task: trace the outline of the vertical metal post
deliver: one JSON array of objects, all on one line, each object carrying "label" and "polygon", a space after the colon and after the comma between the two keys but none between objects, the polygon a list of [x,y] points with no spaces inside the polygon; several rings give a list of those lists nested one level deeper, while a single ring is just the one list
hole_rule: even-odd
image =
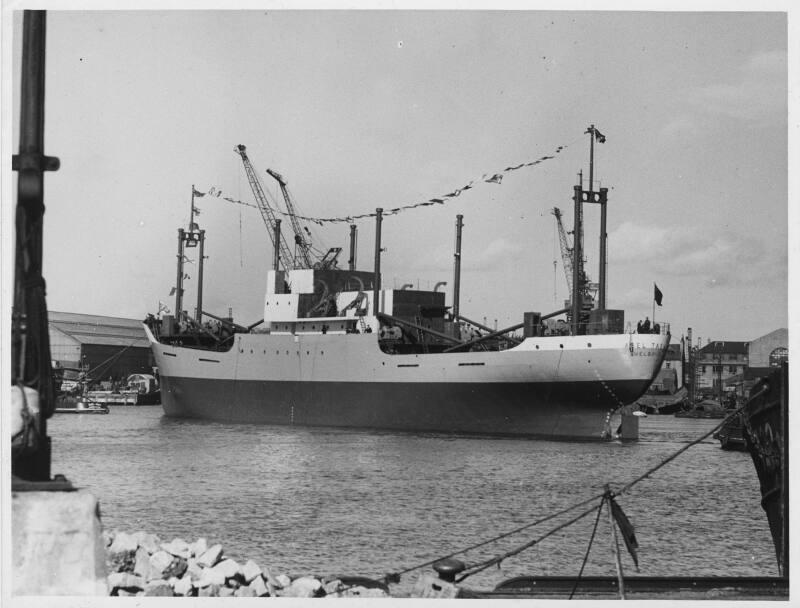
[{"label": "vertical metal post", "polygon": [[203,289],[204,250],[205,230],[199,230],[199,249],[198,272],[197,304],[196,319],[198,323],[202,322],[202,311]]},{"label": "vertical metal post", "polygon": [[183,298],[184,252],[185,232],[182,228],[178,228],[178,235],[177,273],[176,288],[176,296],[175,311],[176,319],[180,320],[182,312]]},{"label": "vertical metal post", "polygon": [[572,315],[572,335],[578,335],[578,330],[582,305],[583,286],[582,283],[582,245],[580,236],[582,231],[582,190],[581,186],[574,186],[574,211],[573,248],[573,273],[571,301]]},{"label": "vertical metal post", "polygon": [[356,270],[357,240],[357,226],[354,224],[350,224],[350,255],[348,263],[350,272]]},{"label": "vertical metal post", "polygon": [[587,131],[590,135],[590,148],[589,171],[589,191],[592,192],[594,191],[593,177],[593,160],[594,150],[595,128],[593,123]]},{"label": "vertical metal post", "polygon": [[690,403],[694,404],[694,392],[695,394],[694,386],[695,382],[693,350],[692,333],[692,329],[690,326],[687,331],[687,359],[686,364],[688,367],[689,395]]},{"label": "vertical metal post", "polygon": [[598,307],[599,310],[606,310],[606,284],[607,280],[606,276],[607,266],[607,234],[606,230],[607,212],[607,203],[605,197],[603,196],[600,204],[601,208],[600,229],[600,261]]},{"label": "vertical metal post", "polygon": [[[612,550],[614,555],[619,587],[620,599],[626,599],[625,596],[624,579],[621,560],[615,523],[610,502],[609,501],[608,510],[608,518],[612,533]],[[611,494],[609,486],[605,485],[606,496],[610,498]]]},{"label": "vertical metal post", "polygon": [[454,319],[458,319],[460,311],[460,287],[461,265],[461,250],[463,219],[463,215],[459,214],[456,217],[456,237],[454,259],[453,301],[452,306],[453,315]]},{"label": "vertical metal post", "polygon": [[382,208],[376,208],[376,215],[375,247],[374,270],[373,309],[373,313],[376,317],[379,312],[379,298],[381,286],[380,266],[381,244],[381,240]]},{"label": "vertical metal post", "polygon": [[273,269],[277,272],[280,268],[280,258],[281,220],[276,218],[275,223],[274,243],[273,262]]}]

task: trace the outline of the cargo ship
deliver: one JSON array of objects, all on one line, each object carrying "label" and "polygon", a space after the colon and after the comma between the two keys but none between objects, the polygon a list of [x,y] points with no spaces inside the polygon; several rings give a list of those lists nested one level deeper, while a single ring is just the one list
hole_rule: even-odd
[{"label": "cargo ship", "polygon": [[[457,216],[453,303],[446,305],[444,293],[437,290],[382,289],[380,267],[382,209],[376,209],[375,267],[370,271],[355,270],[355,226],[351,226],[350,260],[346,269],[337,267],[338,248],[312,262],[304,254],[303,231],[295,227],[295,256],[288,251],[273,204],[268,203],[243,146],[237,146],[274,245],[273,268],[267,272],[263,320],[248,327],[203,311],[201,289],[195,317],[184,313],[147,317],[145,327],[160,375],[162,405],[165,415],[242,423],[380,429],[421,432],[508,435],[570,440],[637,439],[639,423],[631,405],[647,390],[661,367],[671,337],[668,323],[655,327],[653,332],[626,331],[623,311],[606,309],[602,274],[599,299],[594,299],[583,268],[581,238],[569,248],[572,294],[564,309],[550,313],[524,312],[521,323],[498,331],[467,319],[459,311],[461,216]],[[193,223],[189,231],[179,230],[177,312],[181,309],[183,244],[201,246],[204,235]],[[581,210],[585,202],[602,202],[604,229],[606,188],[594,192],[575,185],[576,235],[582,235]],[[284,188],[287,213],[292,214],[291,200]],[[268,170],[283,185],[281,175]]]}]

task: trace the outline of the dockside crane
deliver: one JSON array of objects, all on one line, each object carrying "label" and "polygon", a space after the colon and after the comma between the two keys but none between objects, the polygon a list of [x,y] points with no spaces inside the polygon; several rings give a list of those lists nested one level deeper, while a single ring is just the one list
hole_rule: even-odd
[{"label": "dockside crane", "polygon": [[240,144],[234,149],[241,157],[249,183],[268,233],[275,248],[275,239],[279,238],[277,245],[277,249],[280,255],[280,261],[285,269],[289,270],[293,267],[294,261],[285,239],[282,234],[278,237],[275,236],[275,232],[276,220],[275,211],[270,205],[266,197],[264,190],[252,165],[247,155],[245,146]]},{"label": "dockside crane", "polygon": [[295,267],[306,268],[312,268],[313,264],[310,253],[311,245],[306,239],[303,232],[304,232],[297,218],[294,204],[288,190],[287,183],[283,176],[275,171],[268,168],[266,172],[277,181],[280,187],[291,223],[294,234],[295,250],[295,255],[294,259]]},{"label": "dockside crane", "polygon": [[[562,261],[566,277],[569,293],[572,293],[573,262],[574,248],[570,245],[567,234],[562,222],[562,215],[559,208],[554,207],[551,212],[555,217],[557,224]],[[580,279],[581,287],[580,291],[583,297],[582,310],[586,313],[594,307],[595,294],[598,288],[597,283],[590,283],[586,273],[582,271]]]}]

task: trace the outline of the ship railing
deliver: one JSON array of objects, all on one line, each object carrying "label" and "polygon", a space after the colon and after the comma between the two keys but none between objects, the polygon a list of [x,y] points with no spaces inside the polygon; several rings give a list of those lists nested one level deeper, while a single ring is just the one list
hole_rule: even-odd
[{"label": "ship railing", "polygon": [[649,331],[646,332],[638,331],[636,327],[629,321],[626,324],[624,333],[630,334],[645,333],[663,335],[671,335],[670,323],[665,322],[661,323],[657,323],[650,327]]}]

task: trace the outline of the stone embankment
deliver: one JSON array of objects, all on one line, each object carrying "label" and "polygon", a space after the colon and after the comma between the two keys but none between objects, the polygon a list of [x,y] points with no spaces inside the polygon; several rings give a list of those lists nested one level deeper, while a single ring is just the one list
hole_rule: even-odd
[{"label": "stone embankment", "polygon": [[209,545],[203,537],[190,544],[178,538],[166,543],[153,534],[138,532],[132,534],[116,531],[103,532],[106,550],[107,581],[110,595],[119,596],[189,596],[212,597],[287,597],[300,598],[323,597],[387,597],[386,590],[365,581],[344,581],[340,579],[303,576],[292,579],[285,574],[273,575],[269,568],[260,566],[251,559],[242,564],[226,556],[220,544]]}]

